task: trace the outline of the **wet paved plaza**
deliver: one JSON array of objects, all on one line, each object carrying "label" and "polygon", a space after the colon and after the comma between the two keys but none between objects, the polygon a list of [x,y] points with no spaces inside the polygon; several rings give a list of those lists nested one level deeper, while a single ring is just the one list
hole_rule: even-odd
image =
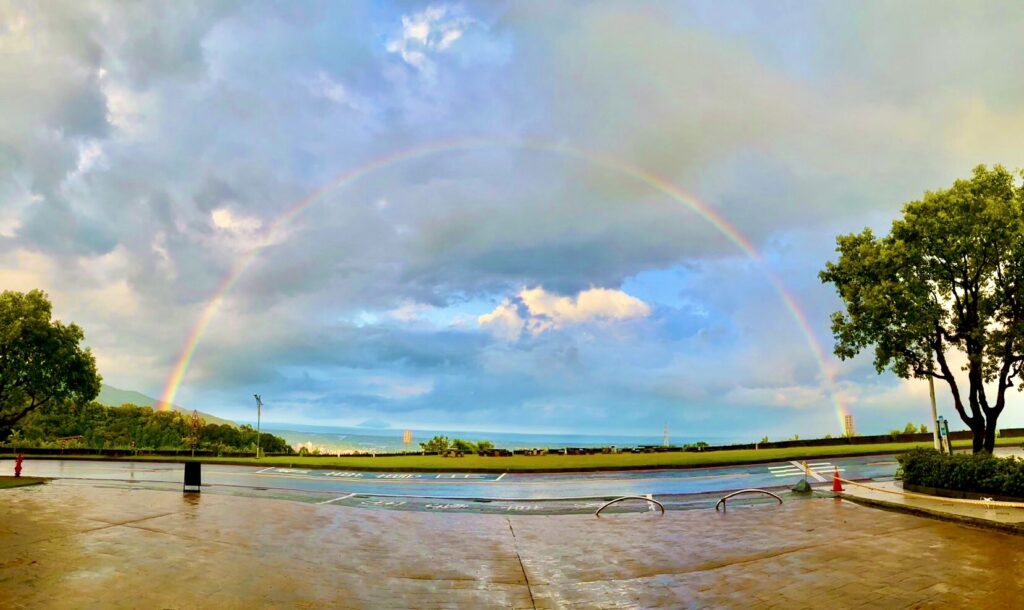
[{"label": "wet paved plaza", "polygon": [[53,484],[4,491],[0,497],[0,598],[4,607],[243,608],[266,607],[447,608],[739,607],[834,608],[857,607],[941,607],[1010,608],[1024,600],[1024,537],[869,508],[833,499],[788,500],[783,506],[759,505],[719,513],[711,509],[613,515],[609,517],[457,514],[379,510],[216,495],[184,496],[180,493]]}]

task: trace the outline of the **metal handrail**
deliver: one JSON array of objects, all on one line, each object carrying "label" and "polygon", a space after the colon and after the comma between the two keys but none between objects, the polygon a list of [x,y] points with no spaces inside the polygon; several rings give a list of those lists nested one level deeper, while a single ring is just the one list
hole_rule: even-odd
[{"label": "metal handrail", "polygon": [[612,500],[603,505],[595,512],[595,516],[599,517],[601,511],[613,504],[624,500],[635,499],[653,503],[659,507],[663,516],[665,513],[665,509],[662,503],[650,497],[640,496],[624,496]]},{"label": "metal handrail", "polygon": [[726,500],[737,495],[749,493],[760,493],[768,495],[778,500],[779,504],[784,503],[781,497],[772,492],[761,489],[756,489],[752,488],[750,489],[745,489],[736,491],[726,495],[719,500],[715,507],[716,511],[718,511],[720,506],[726,507]]}]

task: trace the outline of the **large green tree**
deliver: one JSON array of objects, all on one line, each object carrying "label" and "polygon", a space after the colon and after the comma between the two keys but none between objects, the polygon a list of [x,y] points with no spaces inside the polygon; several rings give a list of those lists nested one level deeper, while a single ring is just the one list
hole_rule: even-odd
[{"label": "large green tree", "polygon": [[89,349],[83,349],[79,344],[85,339],[82,329],[74,324],[65,324],[52,318],[52,306],[45,293],[37,289],[26,293],[7,291],[0,293],[0,432],[4,432],[30,412],[43,406],[69,401],[86,402],[95,398],[100,391],[101,379],[97,372],[94,358]]},{"label": "large green tree", "polygon": [[978,166],[970,180],[958,180],[948,189],[926,193],[921,200],[907,203],[886,237],[877,238],[870,230],[837,237],[838,262],[828,262],[820,278],[834,285],[845,305],[845,311],[832,314],[835,354],[844,359],[851,358],[867,347],[874,345],[874,363],[879,374],[888,368],[901,378],[933,378],[948,385],[956,412],[972,431],[974,452],[994,450],[997,420],[1005,408],[1007,391],[1020,384],[1024,354],[1024,189],[1006,168]]}]

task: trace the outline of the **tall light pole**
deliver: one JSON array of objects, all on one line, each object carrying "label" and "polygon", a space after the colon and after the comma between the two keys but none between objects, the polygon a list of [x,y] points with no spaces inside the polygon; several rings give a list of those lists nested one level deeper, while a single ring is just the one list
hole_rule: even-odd
[{"label": "tall light pole", "polygon": [[254,394],[257,406],[257,433],[256,454],[256,458],[258,461],[260,450],[260,424],[262,403],[261,398],[258,394]]},{"label": "tall light pole", "polygon": [[941,451],[940,437],[940,433],[938,429],[938,420],[934,384],[933,377],[929,374],[928,378],[930,397],[933,431],[933,436],[934,446],[937,451]]}]

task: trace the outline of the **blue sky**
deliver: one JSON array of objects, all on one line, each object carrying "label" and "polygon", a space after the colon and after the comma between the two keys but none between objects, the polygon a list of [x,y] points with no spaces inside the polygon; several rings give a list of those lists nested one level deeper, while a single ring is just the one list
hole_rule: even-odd
[{"label": "blue sky", "polygon": [[[504,3],[16,2],[0,4],[0,285],[7,289],[47,289],[60,317],[81,323],[107,383],[159,396],[193,327],[228,274],[254,247],[258,256],[222,300],[175,401],[229,418],[252,419],[252,393],[263,394],[269,421],[349,425],[373,419],[400,428],[659,434],[665,424],[680,435],[750,439],[837,434],[836,398],[848,405],[862,432],[882,432],[928,418],[927,384],[876,374],[869,357],[820,362],[766,274],[775,273],[798,302],[826,354],[832,353],[827,317],[840,303],[817,279],[838,234],[872,226],[883,233],[904,203],[967,174],[978,163],[1024,167],[1024,81],[1013,77],[1024,48],[1024,10],[1012,3],[936,3],[508,2]],[[514,143],[536,140],[619,159],[698,197],[754,244],[764,261],[753,260],[694,210],[616,169]],[[401,151],[466,137],[507,144],[446,150],[390,164],[323,195],[286,226],[274,225],[279,216],[338,175]],[[1017,393],[1000,423],[1024,426],[1024,402]]]}]

